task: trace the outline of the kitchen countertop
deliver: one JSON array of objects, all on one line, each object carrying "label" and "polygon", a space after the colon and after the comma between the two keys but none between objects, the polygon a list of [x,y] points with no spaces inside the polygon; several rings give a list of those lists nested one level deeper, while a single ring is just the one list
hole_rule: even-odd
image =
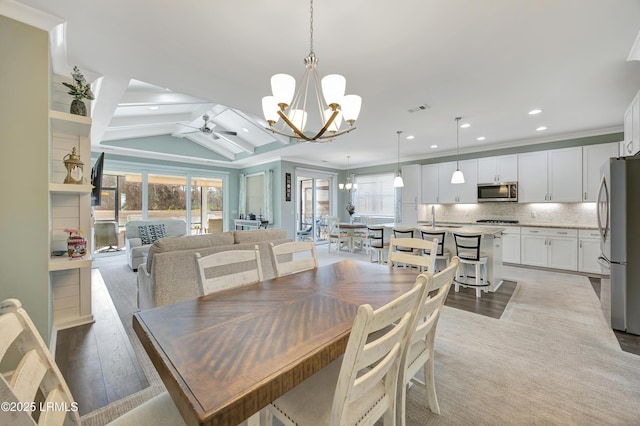
[{"label": "kitchen countertop", "polygon": [[[465,226],[469,225],[476,226],[497,226],[505,228],[508,227],[528,227],[551,228],[578,229],[594,230],[598,228],[596,226],[569,224],[545,223],[531,223],[521,222],[516,224],[510,223],[487,223],[467,222],[443,221],[437,221],[435,226],[442,226],[447,224]],[[418,221],[418,224],[425,226],[426,225],[430,226],[432,221]]]},{"label": "kitchen countertop", "polygon": [[430,221],[428,226],[420,224],[425,222],[420,222],[416,224],[389,223],[381,224],[388,228],[413,228],[413,229],[429,231],[430,230],[452,232],[470,234],[481,234],[487,236],[499,235],[504,231],[504,227],[500,226],[471,226],[471,224],[455,224],[451,226],[443,225],[438,225],[434,228],[430,226]]}]

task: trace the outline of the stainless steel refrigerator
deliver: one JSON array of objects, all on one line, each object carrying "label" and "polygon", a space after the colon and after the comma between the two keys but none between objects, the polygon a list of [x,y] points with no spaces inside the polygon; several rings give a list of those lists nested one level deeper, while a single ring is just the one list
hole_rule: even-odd
[{"label": "stainless steel refrigerator", "polygon": [[597,209],[598,226],[600,235],[601,253],[599,260],[603,268],[602,292],[601,299],[605,315],[609,315],[611,326],[614,329],[640,335],[640,157],[636,156],[632,157],[612,158],[605,162],[601,169],[601,182],[598,194]]}]

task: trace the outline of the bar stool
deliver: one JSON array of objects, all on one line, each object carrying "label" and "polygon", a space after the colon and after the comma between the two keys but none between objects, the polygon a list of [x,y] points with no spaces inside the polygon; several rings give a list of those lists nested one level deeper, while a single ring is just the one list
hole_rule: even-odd
[{"label": "bar stool", "polygon": [[[436,255],[436,265],[440,261],[444,261],[445,267],[449,264],[450,260],[450,253],[448,249],[444,248],[445,241],[446,237],[446,231],[433,231],[421,230],[421,235],[422,239],[427,240],[433,240],[435,237],[438,241],[438,247]],[[441,269],[437,267],[435,272],[439,272]]]},{"label": "bar stool", "polygon": [[[475,287],[476,291],[476,297],[481,297],[481,289],[487,292],[490,284],[487,280],[487,257],[481,255],[480,250],[481,240],[482,234],[458,234],[454,232],[453,235],[456,248],[456,254],[460,259],[460,265],[456,273],[456,277],[454,281],[455,287],[455,292],[459,292],[459,286],[468,287]],[[475,269],[475,276],[470,278],[475,278],[475,283],[471,283],[466,279],[469,278],[465,270],[464,272],[465,282],[460,282],[460,269],[465,269],[466,265],[474,265]]]},{"label": "bar stool", "polygon": [[[393,234],[395,238],[414,238],[414,229],[412,228],[393,228]],[[408,252],[413,252],[413,249],[408,247],[397,246],[395,251]]]},{"label": "bar stool", "polygon": [[388,251],[388,244],[389,243],[385,244],[384,239],[384,231],[385,227],[383,226],[368,225],[367,230],[369,241],[369,247],[370,261],[373,262],[373,253],[376,253],[378,263],[384,263],[384,253]]}]

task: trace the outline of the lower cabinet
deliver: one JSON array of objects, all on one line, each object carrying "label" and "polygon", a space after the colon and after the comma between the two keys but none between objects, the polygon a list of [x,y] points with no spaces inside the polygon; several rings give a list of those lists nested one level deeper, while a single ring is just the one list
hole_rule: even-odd
[{"label": "lower cabinet", "polygon": [[520,253],[521,247],[521,242],[520,227],[506,227],[504,231],[502,236],[503,246],[503,262],[518,264],[522,263],[521,262],[521,257]]},{"label": "lower cabinet", "polygon": [[578,269],[578,251],[577,230],[573,229],[547,228],[521,227],[521,263],[527,265],[577,271]]},{"label": "lower cabinet", "polygon": [[600,255],[600,237],[597,230],[579,230],[578,235],[578,270],[582,272],[601,274],[601,267],[597,260]]}]

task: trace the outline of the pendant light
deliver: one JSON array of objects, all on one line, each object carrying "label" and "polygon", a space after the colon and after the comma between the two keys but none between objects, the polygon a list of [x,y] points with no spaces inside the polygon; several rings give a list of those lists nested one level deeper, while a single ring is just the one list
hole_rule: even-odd
[{"label": "pendant light", "polygon": [[399,130],[400,131],[397,131],[398,138],[397,143],[398,153],[397,160],[398,158],[396,172],[393,184],[393,186],[397,188],[401,188],[404,187],[403,177],[402,176],[399,164],[400,148],[400,134],[403,132]]},{"label": "pendant light", "polygon": [[459,168],[459,121],[462,117],[455,117],[456,125],[456,169],[452,176],[451,181],[452,184],[461,184],[465,182],[463,172]]},{"label": "pendant light", "polygon": [[357,190],[357,183],[355,183],[355,181],[354,174],[353,176],[350,172],[350,156],[347,156],[347,174],[346,183],[339,183],[339,189],[347,191],[351,193]]}]

